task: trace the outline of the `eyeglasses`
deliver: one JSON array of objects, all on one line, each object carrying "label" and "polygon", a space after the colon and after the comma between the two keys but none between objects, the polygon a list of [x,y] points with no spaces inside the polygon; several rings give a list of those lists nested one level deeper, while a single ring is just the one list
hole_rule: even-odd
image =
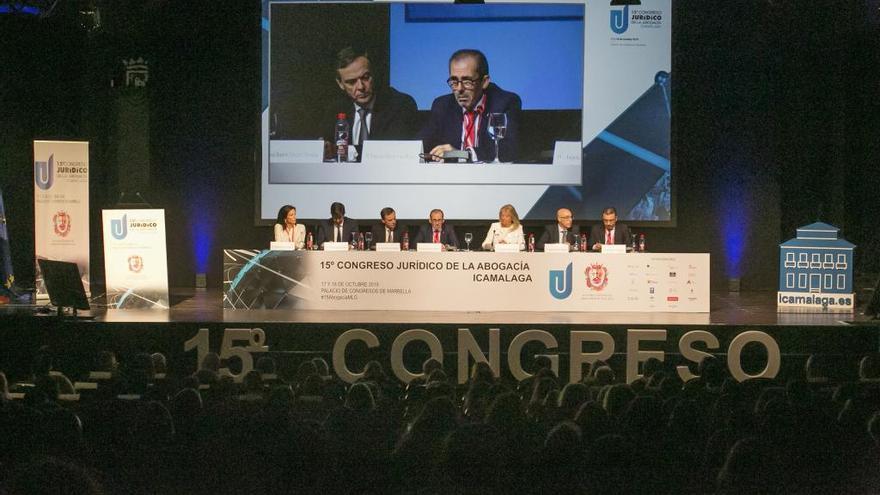
[{"label": "eyeglasses", "polygon": [[482,80],[484,76],[476,79],[464,78],[458,79],[451,77],[446,81],[449,87],[454,90],[457,86],[461,86],[465,89],[474,89]]}]

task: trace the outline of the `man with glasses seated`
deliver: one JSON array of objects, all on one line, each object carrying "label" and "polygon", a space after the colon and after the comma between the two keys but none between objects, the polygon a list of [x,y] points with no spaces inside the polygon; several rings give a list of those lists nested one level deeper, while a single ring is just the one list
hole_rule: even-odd
[{"label": "man with glasses seated", "polygon": [[337,114],[345,113],[350,128],[350,144],[361,154],[363,142],[369,139],[392,140],[415,139],[418,127],[418,110],[414,99],[410,96],[382,83],[374,72],[367,52],[351,47],[346,47],[337,52],[336,67],[336,82],[340,90],[339,96],[323,113],[320,132],[325,141],[325,156],[330,157],[335,156],[335,126]]},{"label": "man with glasses seated", "polygon": [[545,226],[545,229],[536,244],[537,251],[544,251],[547,244],[561,243],[571,245],[580,236],[579,227],[573,224],[573,216],[571,210],[565,207],[557,209],[557,223]]},{"label": "man with glasses seated", "polygon": [[489,133],[488,122],[490,114],[503,113],[507,115],[506,135],[499,142],[499,159],[508,163],[517,159],[518,130],[522,105],[521,98],[514,93],[503,90],[490,80],[488,63],[484,54],[478,50],[463,49],[455,52],[449,59],[449,77],[447,82],[453,93],[436,98],[433,103],[428,123],[420,133],[428,156],[435,161],[441,161],[445,153],[455,150],[467,150],[471,161],[489,162],[495,159],[495,145]]}]

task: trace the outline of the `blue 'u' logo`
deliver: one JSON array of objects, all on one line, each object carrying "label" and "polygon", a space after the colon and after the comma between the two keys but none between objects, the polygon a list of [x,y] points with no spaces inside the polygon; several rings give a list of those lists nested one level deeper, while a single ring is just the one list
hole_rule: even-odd
[{"label": "blue 'u' logo", "polygon": [[550,270],[549,275],[549,290],[552,296],[557,299],[566,299],[571,295],[572,289],[572,263],[569,263],[563,272],[563,270]]},{"label": "blue 'u' logo", "polygon": [[48,161],[43,162],[37,161],[34,162],[34,173],[35,183],[41,190],[47,190],[52,187],[54,180],[54,154],[49,157]]},{"label": "blue 'u' logo", "polygon": [[120,240],[124,239],[127,235],[127,215],[123,215],[122,219],[111,219],[110,224],[111,235],[116,239]]},{"label": "blue 'u' logo", "polygon": [[628,5],[624,5],[623,10],[610,10],[610,26],[612,31],[617,34],[623,34],[628,28]]}]

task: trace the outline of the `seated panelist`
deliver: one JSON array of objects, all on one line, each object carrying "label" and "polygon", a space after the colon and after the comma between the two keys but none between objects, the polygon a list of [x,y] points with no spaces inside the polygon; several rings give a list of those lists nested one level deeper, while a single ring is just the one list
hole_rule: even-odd
[{"label": "seated panelist", "polygon": [[296,249],[303,249],[305,245],[306,230],[304,225],[297,223],[296,208],[291,205],[284,205],[279,211],[274,228],[274,241],[279,242],[290,242],[294,243]]},{"label": "seated panelist", "polygon": [[501,244],[514,244],[518,245],[520,250],[525,250],[525,242],[522,227],[517,213],[514,207],[510,204],[506,204],[500,208],[499,215],[499,221],[492,223],[485,239],[482,244],[483,250],[494,250],[496,245]]},{"label": "seated panelist", "polygon": [[602,224],[594,225],[591,230],[589,241],[589,246],[594,250],[600,250],[603,244],[622,244],[630,247],[632,239],[630,231],[626,225],[619,223],[615,207],[606,207],[602,213]]},{"label": "seated panelist", "polygon": [[557,209],[557,222],[546,226],[542,234],[536,244],[537,251],[544,251],[546,244],[565,244],[572,245],[580,234],[579,227],[573,224],[573,215],[571,210],[565,207]]},{"label": "seated panelist", "polygon": [[453,250],[458,248],[458,241],[454,229],[450,226],[446,224],[443,211],[439,209],[434,209],[430,212],[429,219],[429,224],[421,227],[415,239],[415,243],[439,243],[444,245],[444,249],[448,248]]},{"label": "seated panelist", "polygon": [[372,234],[373,243],[390,243],[392,242],[401,243],[403,239],[403,235],[406,229],[397,223],[396,214],[395,210],[390,207],[384,207],[380,212],[380,223],[373,225],[371,230]]},{"label": "seated panelist", "polygon": [[352,234],[358,232],[358,225],[356,221],[345,216],[345,206],[341,203],[335,202],[331,204],[331,218],[323,221],[319,224],[315,241],[317,244],[322,245],[326,242],[351,242],[352,238]]}]

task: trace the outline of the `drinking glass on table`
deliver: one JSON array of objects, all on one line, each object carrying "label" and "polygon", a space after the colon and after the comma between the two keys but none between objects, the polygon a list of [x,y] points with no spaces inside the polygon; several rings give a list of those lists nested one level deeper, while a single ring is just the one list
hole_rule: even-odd
[{"label": "drinking glass on table", "polygon": [[464,237],[464,239],[467,245],[467,251],[470,251],[470,243],[471,243],[473,239],[473,235],[471,232],[467,232]]},{"label": "drinking glass on table", "polygon": [[499,155],[499,141],[505,137],[507,126],[507,117],[506,113],[492,113],[489,115],[488,126],[488,131],[490,135],[495,143],[495,148],[496,154],[495,159],[490,163],[501,163]]}]

